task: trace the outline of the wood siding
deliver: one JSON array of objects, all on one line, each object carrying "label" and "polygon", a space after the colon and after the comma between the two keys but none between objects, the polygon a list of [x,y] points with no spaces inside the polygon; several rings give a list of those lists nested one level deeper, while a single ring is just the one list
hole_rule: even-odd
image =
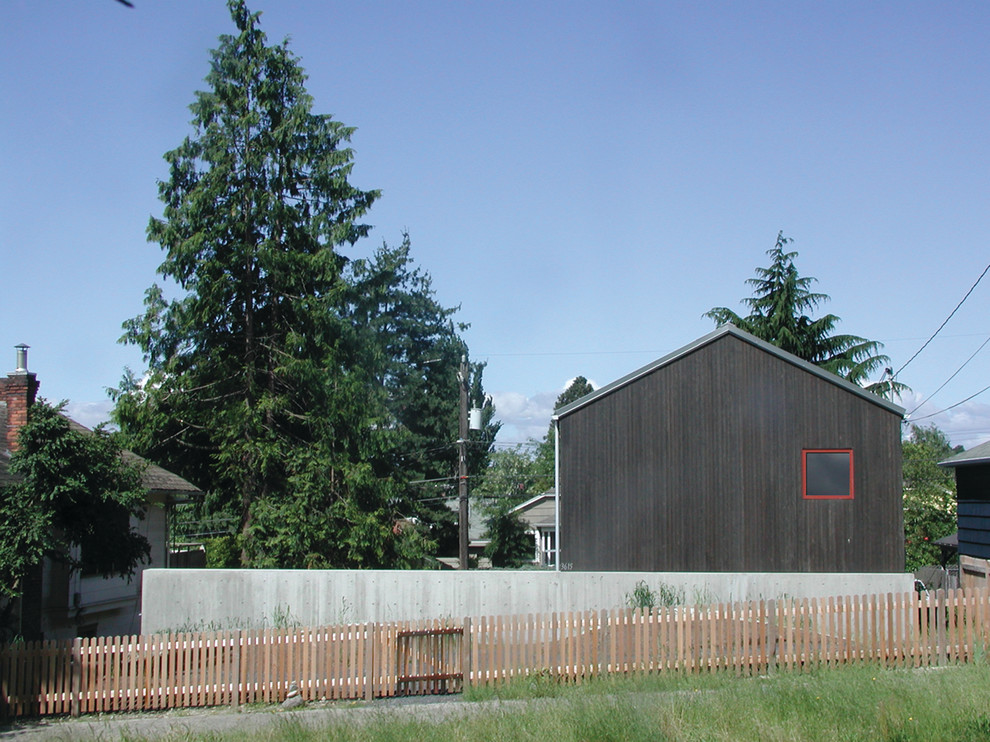
[{"label": "wood siding", "polygon": [[[735,335],[726,334],[560,417],[561,565],[579,570],[864,572],[904,570],[900,480],[901,456],[899,415]],[[802,497],[802,453],[806,449],[853,449],[855,496],[852,500],[807,500]]]},{"label": "wood siding", "polygon": [[969,465],[960,465],[955,468],[957,489],[959,554],[990,560],[990,464],[978,463]]},{"label": "wood siding", "polygon": [[533,527],[544,526],[548,526],[552,527],[555,523],[555,501],[553,497],[549,497],[535,503],[528,508],[517,511],[518,517],[526,524]]}]

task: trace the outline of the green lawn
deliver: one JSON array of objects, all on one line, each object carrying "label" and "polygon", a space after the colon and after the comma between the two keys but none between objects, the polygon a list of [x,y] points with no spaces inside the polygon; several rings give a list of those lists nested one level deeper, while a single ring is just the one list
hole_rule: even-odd
[{"label": "green lawn", "polygon": [[690,677],[673,675],[617,680],[602,679],[580,685],[563,686],[544,676],[519,681],[495,691],[484,689],[470,691],[465,698],[477,701],[503,700],[507,703],[460,704],[458,711],[469,710],[439,721],[428,721],[402,707],[391,707],[378,713],[356,715],[353,721],[311,726],[306,715],[280,717],[276,726],[259,733],[172,736],[174,740],[211,739],[217,742],[274,740],[303,741],[331,740],[371,742],[483,741],[491,740],[547,742],[743,740],[764,742],[804,740],[897,741],[927,740],[940,742],[990,740],[990,664],[985,663],[926,670],[887,670],[868,666],[789,674],[780,672],[763,678],[737,678],[725,675]]}]

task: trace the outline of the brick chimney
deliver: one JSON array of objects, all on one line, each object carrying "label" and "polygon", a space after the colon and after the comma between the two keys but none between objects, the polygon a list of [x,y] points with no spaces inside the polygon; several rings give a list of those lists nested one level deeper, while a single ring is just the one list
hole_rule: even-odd
[{"label": "brick chimney", "polygon": [[22,344],[17,346],[17,366],[15,371],[0,379],[0,422],[4,438],[0,444],[8,451],[13,452],[17,447],[17,437],[19,429],[27,422],[28,409],[35,401],[39,385],[36,374],[27,371],[27,351],[29,346]]}]

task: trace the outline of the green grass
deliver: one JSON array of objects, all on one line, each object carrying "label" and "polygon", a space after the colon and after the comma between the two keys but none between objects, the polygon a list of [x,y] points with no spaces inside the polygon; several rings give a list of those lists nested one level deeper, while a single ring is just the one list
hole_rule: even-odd
[{"label": "green grass", "polygon": [[264,732],[172,737],[177,740],[318,742],[326,739],[344,742],[475,742],[479,740],[547,742],[588,742],[673,740],[677,742],[747,740],[769,742],[801,740],[915,742],[973,742],[990,740],[990,665],[981,663],[933,670],[888,670],[867,666],[799,673],[777,673],[763,678],[737,678],[726,675],[694,676],[667,675],[626,679],[601,679],[579,685],[559,685],[546,674],[493,689],[472,689],[469,699],[506,702],[461,706],[469,710],[441,721],[427,721],[401,707],[365,714],[345,722],[315,725],[307,714],[278,716],[276,724]]}]

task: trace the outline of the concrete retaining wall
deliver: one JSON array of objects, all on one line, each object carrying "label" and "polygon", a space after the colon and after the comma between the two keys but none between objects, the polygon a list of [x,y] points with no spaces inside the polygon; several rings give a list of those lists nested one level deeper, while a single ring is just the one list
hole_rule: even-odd
[{"label": "concrete retaining wall", "polygon": [[276,570],[147,569],[143,573],[142,633],[173,631],[268,627],[290,625],[315,626],[341,623],[612,609],[625,606],[629,595],[641,580],[654,591],[664,586],[681,591],[688,602],[720,602],[787,597],[817,597],[911,591],[914,582],[911,574],[683,573],[598,573],[531,571],[504,571]]}]

